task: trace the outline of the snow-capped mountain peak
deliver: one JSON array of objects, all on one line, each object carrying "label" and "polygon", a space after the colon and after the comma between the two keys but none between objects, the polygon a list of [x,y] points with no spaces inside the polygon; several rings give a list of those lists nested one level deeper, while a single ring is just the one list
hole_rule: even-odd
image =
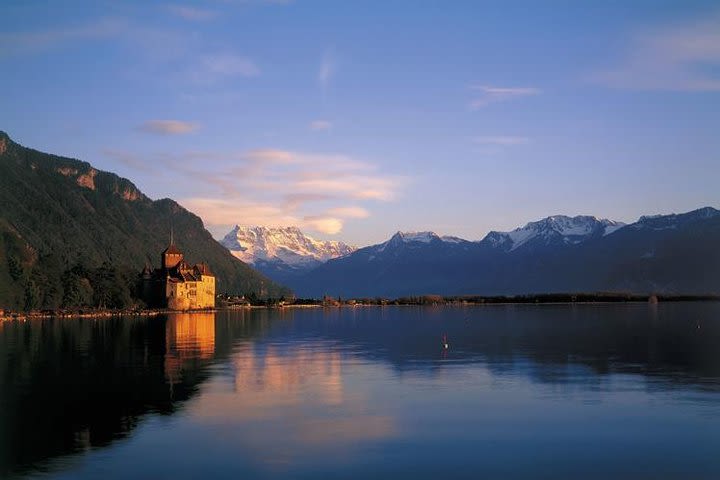
[{"label": "snow-capped mountain peak", "polygon": [[445,244],[458,244],[468,242],[467,240],[452,236],[440,236],[436,233],[431,231],[408,231],[406,232],[398,231],[388,240],[383,243],[369,247],[373,249],[376,253],[384,252],[389,248],[394,250],[400,247],[407,246],[414,248],[425,246],[439,242],[438,245]]},{"label": "snow-capped mountain peak", "polygon": [[415,242],[428,243],[435,239],[441,238],[435,233],[431,231],[424,231],[422,232],[398,232],[391,238],[397,239],[405,243]]},{"label": "snow-capped mountain peak", "polygon": [[223,239],[221,243],[230,250],[233,255],[246,263],[255,264],[259,262],[277,262],[292,267],[307,267],[314,266],[325,261],[352,253],[357,248],[338,241],[318,241],[306,235],[297,227],[282,227],[246,226],[236,225]]},{"label": "snow-capped mountain peak", "polygon": [[539,242],[545,245],[553,243],[578,244],[590,238],[607,235],[623,227],[623,223],[605,219],[599,219],[593,216],[579,216],[571,217],[563,215],[555,215],[525,225],[509,232],[490,232],[483,241],[488,242],[493,246],[502,248],[508,251],[513,251],[524,245]]}]

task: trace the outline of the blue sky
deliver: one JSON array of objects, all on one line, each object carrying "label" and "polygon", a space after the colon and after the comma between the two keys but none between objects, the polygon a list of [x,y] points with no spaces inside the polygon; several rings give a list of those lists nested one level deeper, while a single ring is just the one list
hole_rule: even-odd
[{"label": "blue sky", "polygon": [[84,160],[131,179],[151,198],[171,197],[200,216],[217,237],[236,224],[298,225],[316,238],[338,238],[360,245],[382,241],[398,230],[427,230],[479,240],[491,229],[506,230],[552,214],[588,214],[629,222],[644,214],[681,212],[707,205],[720,207],[720,5],[713,1],[549,2],[276,0],[169,2],[42,2],[5,0],[0,35],[1,89],[0,128],[23,145]]}]

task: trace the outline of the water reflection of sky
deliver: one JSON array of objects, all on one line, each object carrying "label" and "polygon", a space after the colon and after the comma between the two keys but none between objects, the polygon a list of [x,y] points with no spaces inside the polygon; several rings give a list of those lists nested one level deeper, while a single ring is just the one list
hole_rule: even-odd
[{"label": "water reflection of sky", "polygon": [[[139,320],[122,351],[135,351],[133,365],[160,368],[162,375],[144,376],[147,382],[161,384],[178,408],[170,415],[145,414],[142,421],[135,421],[127,438],[86,452],[54,460],[58,478],[126,478],[269,477],[281,475],[293,478],[395,476],[403,478],[455,477],[550,478],[658,478],[717,478],[720,473],[720,366],[714,345],[720,337],[720,309],[715,304],[648,306],[548,307],[490,307],[486,309],[378,309],[234,312],[228,313],[172,316],[163,321],[161,336]],[[162,343],[162,364],[147,360],[158,342]],[[76,333],[89,342],[98,341],[97,333],[80,328]],[[135,381],[136,395],[141,398],[149,386]],[[451,346],[446,352],[440,345],[441,335],[447,335]]]}]

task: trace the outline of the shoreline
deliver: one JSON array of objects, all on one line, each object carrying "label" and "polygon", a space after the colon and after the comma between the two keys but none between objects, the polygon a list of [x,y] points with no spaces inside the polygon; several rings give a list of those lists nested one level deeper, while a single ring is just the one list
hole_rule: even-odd
[{"label": "shoreline", "polygon": [[16,320],[22,321],[37,319],[139,317],[153,317],[161,315],[210,313],[239,310],[342,308],[395,307],[468,307],[491,306],[519,306],[528,305],[532,306],[585,305],[601,305],[624,304],[656,306],[660,303],[699,302],[720,302],[720,296],[711,295],[693,296],[686,295],[670,296],[632,296],[623,297],[617,295],[607,298],[599,297],[579,300],[565,299],[557,299],[556,296],[511,298],[505,297],[486,297],[479,301],[457,300],[458,299],[432,302],[401,302],[397,299],[383,303],[367,303],[355,301],[330,304],[316,303],[250,305],[191,310],[152,309],[132,310],[93,310],[63,311],[39,311],[21,312],[0,310],[0,322]]}]

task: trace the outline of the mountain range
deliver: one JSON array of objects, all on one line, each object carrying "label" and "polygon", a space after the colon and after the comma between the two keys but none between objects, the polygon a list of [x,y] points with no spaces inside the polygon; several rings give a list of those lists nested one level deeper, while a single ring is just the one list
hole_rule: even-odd
[{"label": "mountain range", "polygon": [[115,275],[111,268],[128,272],[114,280],[123,289],[146,264],[158,266],[160,253],[167,247],[172,227],[176,244],[191,262],[207,261],[216,276],[218,292],[263,294],[273,296],[287,295],[289,291],[256,271],[230,254],[204,227],[201,219],[170,199],[150,200],[131,182],[114,174],[95,169],[89,163],[36,151],[13,142],[6,133],[0,131],[0,308],[56,308],[68,299],[68,286],[80,285],[91,291],[93,287],[84,274],[105,265],[105,276]]},{"label": "mountain range", "polygon": [[[491,231],[480,241],[470,241],[455,237],[440,236],[432,232],[398,232],[385,242],[358,249],[282,280],[300,296],[391,297],[426,294],[463,295],[506,295],[540,293],[617,291],[643,293],[718,293],[720,287],[720,211],[708,206],[688,213],[642,217],[636,222],[629,224],[588,216],[551,216],[508,232]],[[275,272],[265,271],[272,277]]]},{"label": "mountain range", "polygon": [[428,232],[398,232],[384,243],[358,248],[340,242],[315,240],[293,227],[277,228],[236,226],[219,244],[204,227],[201,219],[170,199],[150,200],[129,180],[95,169],[89,163],[36,151],[13,142],[4,132],[0,132],[0,308],[53,308],[76,305],[125,305],[139,270],[158,261],[159,253],[168,245],[170,229],[174,229],[176,244],[192,262],[207,261],[218,278],[217,291],[279,297],[294,291],[297,296],[392,297],[428,294],[461,295],[504,295],[538,293],[618,291],[640,293],[704,294],[720,292],[720,211],[707,207],[681,214],[645,216],[630,225],[590,216],[551,216],[508,232],[493,231],[477,242]]}]

